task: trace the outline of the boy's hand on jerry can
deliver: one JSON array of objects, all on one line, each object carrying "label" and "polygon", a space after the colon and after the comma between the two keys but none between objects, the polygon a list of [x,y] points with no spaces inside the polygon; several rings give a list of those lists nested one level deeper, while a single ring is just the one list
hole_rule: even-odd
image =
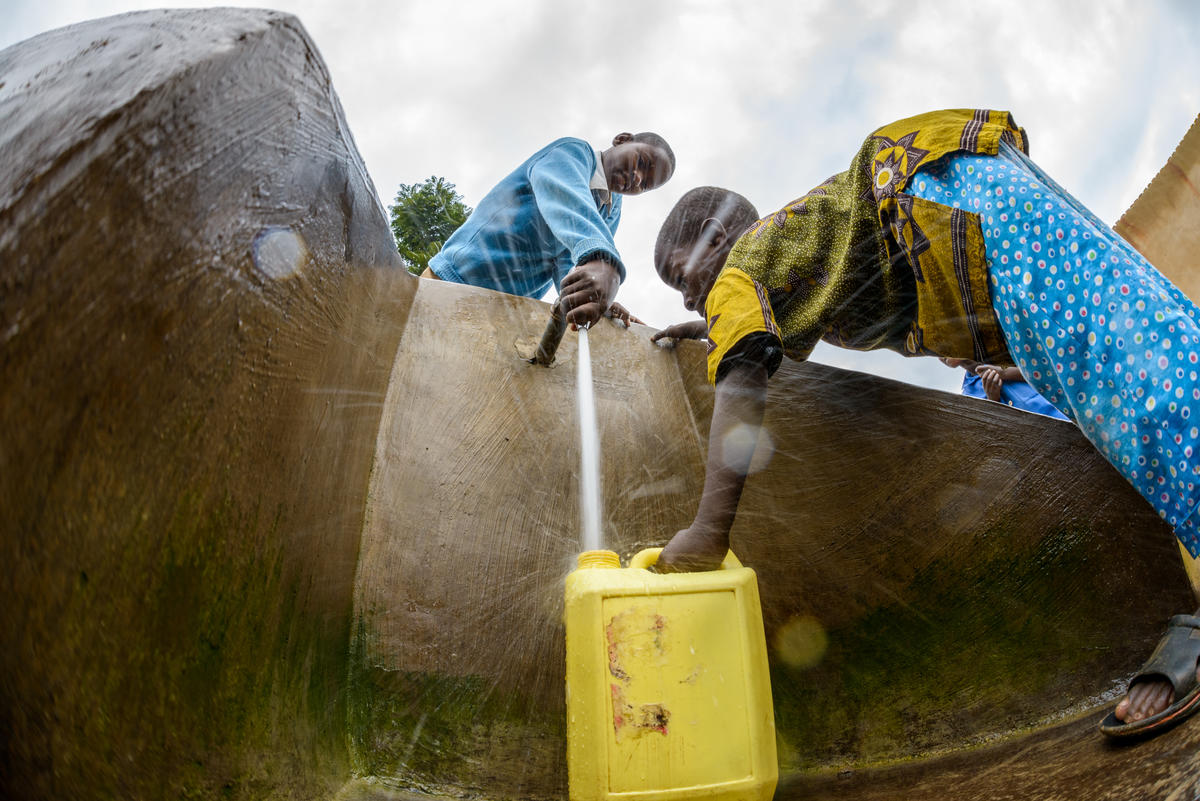
[{"label": "boy's hand on jerry can", "polygon": [[729,548],[728,535],[722,536],[700,530],[693,526],[678,532],[662,550],[655,565],[656,570],[661,573],[682,572],[694,572],[718,569],[723,561]]},{"label": "boy's hand on jerry can", "polygon": [[567,322],[574,328],[592,324],[601,318],[615,296],[620,283],[620,275],[616,266],[602,259],[595,259],[576,265],[562,281],[559,302],[566,315]]}]

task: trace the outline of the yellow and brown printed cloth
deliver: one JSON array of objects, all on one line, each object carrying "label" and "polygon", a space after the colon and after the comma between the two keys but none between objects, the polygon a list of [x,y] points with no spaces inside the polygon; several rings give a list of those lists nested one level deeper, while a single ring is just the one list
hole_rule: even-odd
[{"label": "yellow and brown printed cloth", "polygon": [[904,194],[908,182],[921,167],[953,152],[996,154],[1002,139],[1028,153],[1027,137],[1007,112],[965,109],[931,112],[883,126],[866,139],[847,171],[840,173],[751,227],[736,243],[705,304],[709,330],[709,380],[715,383],[721,363],[749,341],[764,335],[777,337],[786,355],[797,360],[806,359],[819,339],[854,349],[890,348],[906,355],[937,355],[1012,363],[990,302],[985,252],[978,215]]}]

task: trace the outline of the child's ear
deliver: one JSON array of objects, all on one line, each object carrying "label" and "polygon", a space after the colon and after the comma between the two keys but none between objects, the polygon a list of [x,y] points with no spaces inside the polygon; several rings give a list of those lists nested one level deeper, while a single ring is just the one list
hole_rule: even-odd
[{"label": "child's ear", "polygon": [[714,217],[709,217],[702,224],[701,232],[703,240],[712,247],[717,248],[721,246],[727,238],[728,234],[727,230],[721,221]]},{"label": "child's ear", "polygon": [[633,135],[628,132],[623,132],[617,134],[612,141],[613,146],[617,146],[633,139]]}]

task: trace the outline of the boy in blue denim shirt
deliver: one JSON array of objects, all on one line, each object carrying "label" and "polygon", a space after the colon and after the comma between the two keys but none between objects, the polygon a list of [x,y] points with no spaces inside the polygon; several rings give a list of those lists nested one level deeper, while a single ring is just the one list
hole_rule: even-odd
[{"label": "boy in blue denim shirt", "polygon": [[675,157],[667,142],[655,133],[621,133],[614,137],[612,147],[600,153],[578,138],[561,138],[538,151],[497,184],[480,202],[465,224],[454,232],[428,266],[433,277],[530,297],[541,297],[552,285],[560,290],[560,303],[571,325],[589,325],[607,311],[626,272],[613,240],[620,216],[622,195],[636,195],[664,184],[674,172]]}]

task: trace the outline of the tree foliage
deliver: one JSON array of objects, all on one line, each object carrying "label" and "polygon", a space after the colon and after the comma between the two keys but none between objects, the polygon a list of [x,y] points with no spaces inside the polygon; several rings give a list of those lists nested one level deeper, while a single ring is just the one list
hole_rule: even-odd
[{"label": "tree foliage", "polygon": [[394,203],[389,208],[392,229],[400,255],[411,273],[420,274],[453,231],[464,223],[473,210],[462,202],[462,196],[455,191],[455,185],[438,176],[432,176],[423,182],[412,184],[401,184]]}]

